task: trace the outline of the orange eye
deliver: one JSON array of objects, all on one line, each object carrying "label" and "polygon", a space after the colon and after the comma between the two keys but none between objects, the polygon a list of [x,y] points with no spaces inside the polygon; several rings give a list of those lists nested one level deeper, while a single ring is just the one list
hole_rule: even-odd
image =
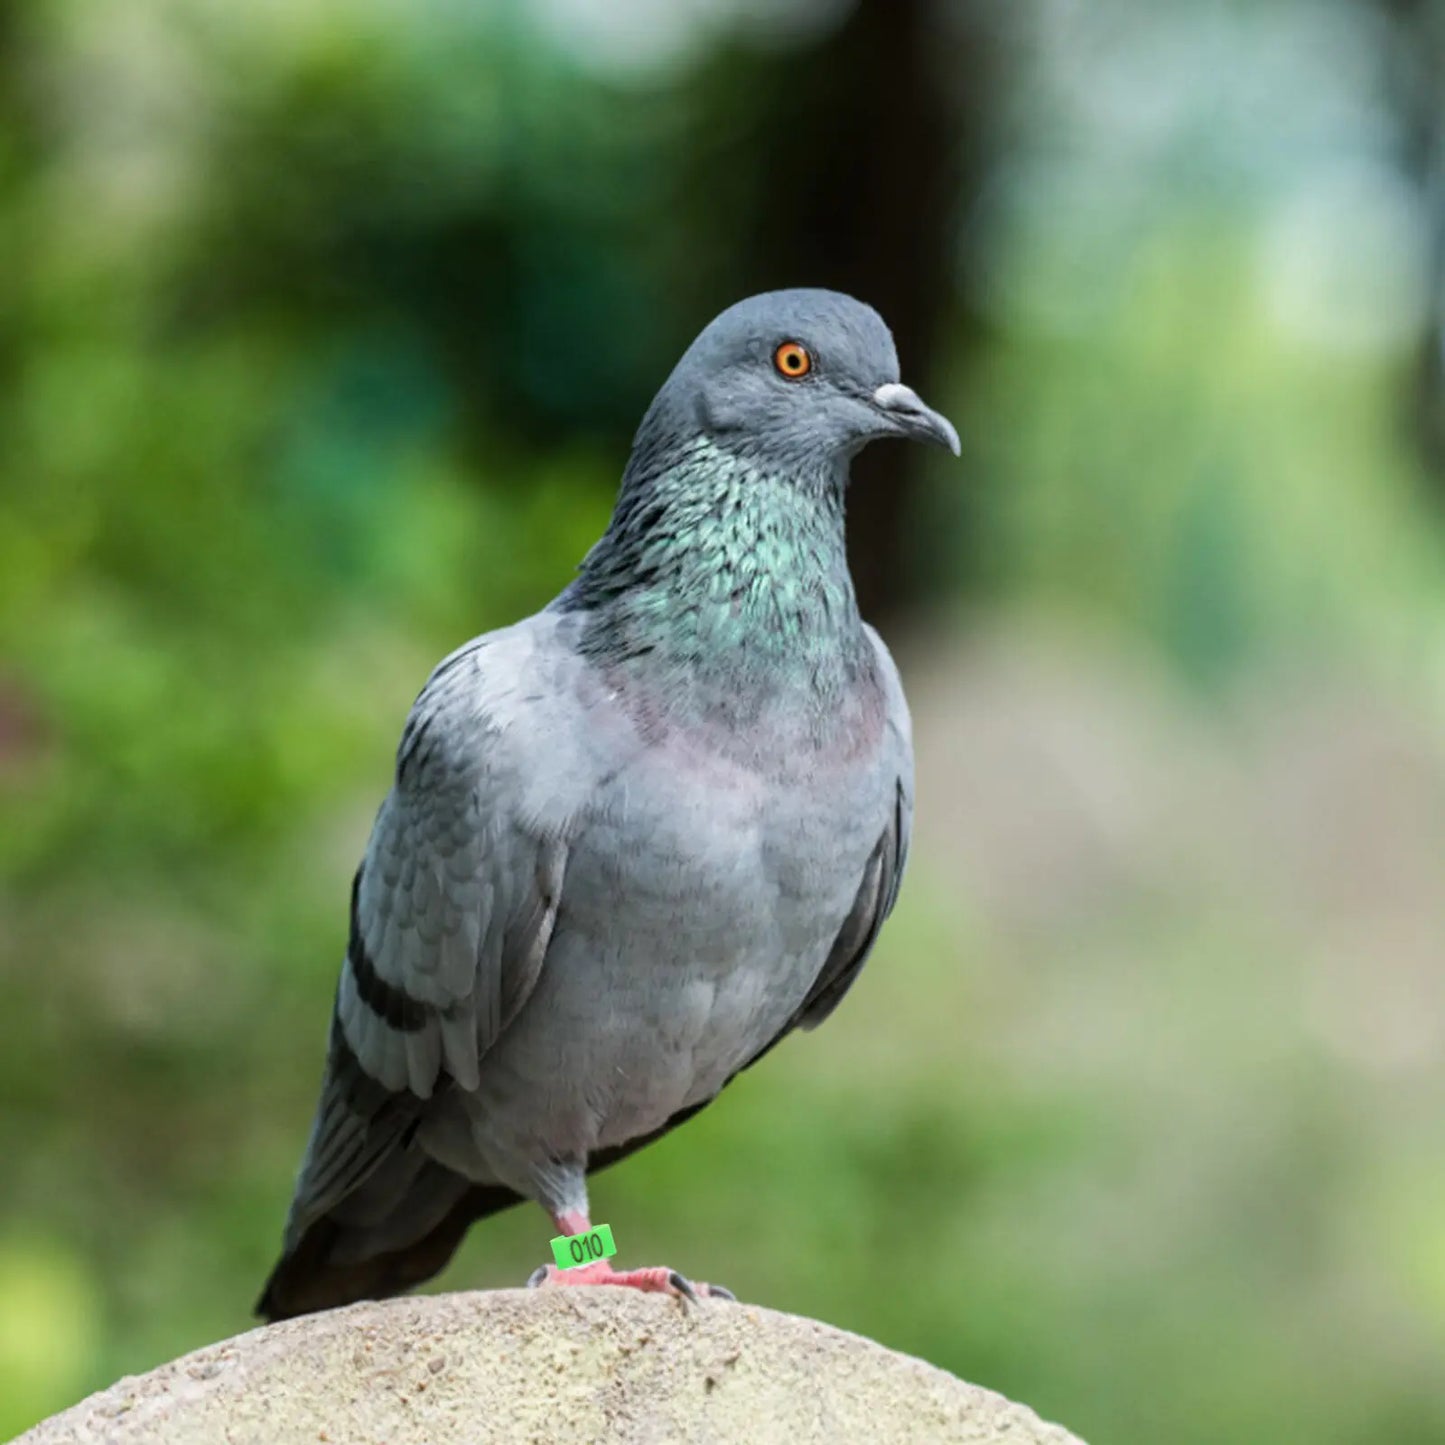
[{"label": "orange eye", "polygon": [[786,379],[795,380],[800,379],[809,373],[813,365],[811,354],[803,345],[795,341],[785,341],[776,348],[773,359],[776,370]]}]

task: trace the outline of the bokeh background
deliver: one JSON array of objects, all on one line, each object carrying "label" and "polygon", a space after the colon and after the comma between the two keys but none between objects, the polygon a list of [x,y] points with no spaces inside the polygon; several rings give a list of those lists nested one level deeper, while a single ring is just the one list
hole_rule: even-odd
[{"label": "bokeh background", "polygon": [[[1020,1398],[1100,1445],[1445,1441],[1445,7],[1424,0],[90,0],[8,0],[0,20],[0,1436],[128,1373],[241,1329],[273,1254],[317,1083],[350,881],[410,698],[441,653],[548,600],[604,524],[633,425],[682,346],[721,305],[766,285],[834,284],[877,303],[897,332],[907,377],[960,424],[964,462],[879,446],[864,458],[850,503],[858,585],[899,656],[916,711],[921,789],[915,861],[897,916],[849,1001],[821,1033],[792,1040],[678,1135],[596,1180],[594,1199],[633,1262],[671,1261],[754,1300],[853,1328]],[[546,1221],[522,1209],[475,1230],[442,1286],[516,1285],[545,1256]]]}]

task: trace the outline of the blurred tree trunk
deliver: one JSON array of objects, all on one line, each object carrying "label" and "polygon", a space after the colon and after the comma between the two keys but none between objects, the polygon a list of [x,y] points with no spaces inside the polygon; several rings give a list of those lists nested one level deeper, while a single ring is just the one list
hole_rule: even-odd
[{"label": "blurred tree trunk", "polygon": [[1431,470],[1432,491],[1436,502],[1445,507],[1445,87],[1445,7],[1437,0],[1369,0],[1390,24],[1391,48],[1388,60],[1389,95],[1402,122],[1404,171],[1421,191],[1430,233],[1429,307],[1411,399],[1414,428]]},{"label": "blurred tree trunk", "polygon": [[[873,304],[885,316],[897,339],[904,379],[935,403],[945,343],[951,368],[979,335],[961,287],[960,222],[991,159],[1000,54],[976,0],[862,0],[843,24],[815,49],[769,63],[755,138],[762,158],[761,190],[744,243],[744,291],[794,284],[821,285],[847,291]],[[920,563],[919,472],[930,459],[916,446],[887,445],[870,448],[859,459],[849,500],[849,529],[853,571],[865,615],[878,618],[917,606],[937,582]]]},{"label": "blurred tree trunk", "polygon": [[[0,0],[0,201],[12,207],[23,177],[28,181],[33,159],[34,127],[25,100],[21,19],[17,5]],[[19,238],[11,236],[0,241],[0,258],[6,269],[4,292],[0,294],[0,394],[0,437],[4,436],[9,420],[7,404],[15,391],[20,352],[19,335],[23,322],[22,309],[23,285],[16,285],[17,273],[23,273],[26,260]]]}]

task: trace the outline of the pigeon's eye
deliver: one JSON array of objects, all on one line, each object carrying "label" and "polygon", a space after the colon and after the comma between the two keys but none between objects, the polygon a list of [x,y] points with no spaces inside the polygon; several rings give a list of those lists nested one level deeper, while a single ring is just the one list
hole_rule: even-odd
[{"label": "pigeon's eye", "polygon": [[775,369],[785,378],[791,380],[800,379],[808,374],[812,368],[813,360],[807,348],[795,341],[785,341],[776,348],[773,357]]}]

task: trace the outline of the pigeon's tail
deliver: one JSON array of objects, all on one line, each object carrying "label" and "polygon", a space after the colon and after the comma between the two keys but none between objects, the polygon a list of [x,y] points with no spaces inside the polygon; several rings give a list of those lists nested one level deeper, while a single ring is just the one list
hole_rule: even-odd
[{"label": "pigeon's tail", "polygon": [[419,1173],[409,1191],[382,1220],[348,1220],[345,1207],[314,1221],[276,1263],[257,1303],[256,1313],[269,1322],[348,1304],[359,1300],[389,1297],[414,1287],[443,1269],[472,1223],[521,1201],[521,1196],[503,1186],[475,1185],[432,1162]]}]

